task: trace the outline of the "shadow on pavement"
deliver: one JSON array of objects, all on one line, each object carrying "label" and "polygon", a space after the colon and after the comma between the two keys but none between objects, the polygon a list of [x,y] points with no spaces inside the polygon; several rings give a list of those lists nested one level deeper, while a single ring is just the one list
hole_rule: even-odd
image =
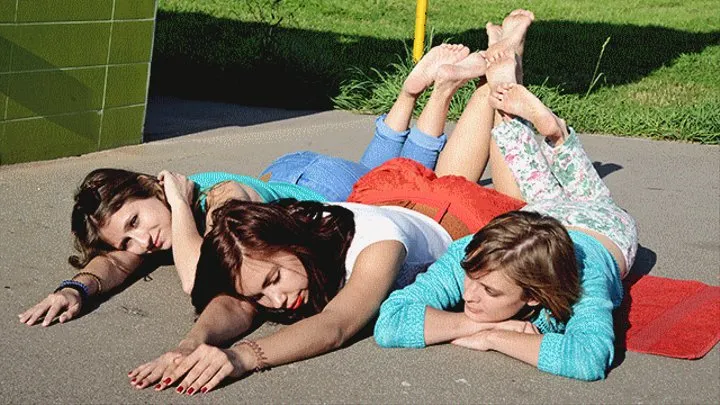
[{"label": "shadow on pavement", "polygon": [[627,331],[630,327],[629,316],[629,311],[632,305],[632,301],[631,297],[628,293],[631,286],[644,276],[650,273],[657,261],[657,256],[655,252],[641,245],[640,245],[637,253],[635,262],[628,275],[623,282],[624,297],[621,306],[615,310],[614,315],[615,343],[615,355],[611,370],[619,366],[625,359],[627,349],[625,344]]},{"label": "shadow on pavement", "polygon": [[185,100],[177,98],[164,96],[153,96],[148,99],[148,104],[144,130],[144,142],[156,141],[218,128],[233,126],[243,127],[303,116],[315,113],[317,111],[299,110],[287,110],[259,107],[247,107],[235,104],[217,102]]}]

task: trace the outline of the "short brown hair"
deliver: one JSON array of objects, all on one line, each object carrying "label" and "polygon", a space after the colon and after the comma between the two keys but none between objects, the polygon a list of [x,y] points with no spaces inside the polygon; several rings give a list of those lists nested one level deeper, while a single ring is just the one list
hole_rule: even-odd
[{"label": "short brown hair", "polygon": [[466,249],[466,254],[461,265],[470,278],[477,278],[492,271],[500,270],[523,289],[523,299],[533,299],[539,301],[558,321],[566,322],[572,314],[572,306],[580,296],[581,290],[573,243],[566,229],[554,218],[533,212],[515,211],[497,217],[476,233]]},{"label": "short brown hair", "polygon": [[100,239],[99,229],[103,226],[109,217],[120,209],[126,202],[138,199],[157,198],[167,205],[164,192],[156,177],[140,173],[119,169],[101,168],[90,172],[85,178],[75,193],[71,224],[71,230],[74,237],[74,245],[79,254],[70,256],[69,263],[77,268],[84,268],[94,257],[114,249]]}]

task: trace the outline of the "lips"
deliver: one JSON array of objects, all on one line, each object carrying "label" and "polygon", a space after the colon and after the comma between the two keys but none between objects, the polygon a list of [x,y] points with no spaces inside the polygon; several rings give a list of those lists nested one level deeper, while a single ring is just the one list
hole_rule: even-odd
[{"label": "lips", "polygon": [[159,249],[162,245],[159,238],[160,234],[160,230],[158,230],[158,232],[153,240],[153,249],[155,250]]},{"label": "lips", "polygon": [[480,309],[474,309],[468,305],[467,306],[467,302],[465,305],[465,311],[469,312],[476,315],[481,313],[484,312]]},{"label": "lips", "polygon": [[303,301],[302,293],[299,293],[296,299],[293,303],[288,309],[295,310],[297,309],[302,305]]}]

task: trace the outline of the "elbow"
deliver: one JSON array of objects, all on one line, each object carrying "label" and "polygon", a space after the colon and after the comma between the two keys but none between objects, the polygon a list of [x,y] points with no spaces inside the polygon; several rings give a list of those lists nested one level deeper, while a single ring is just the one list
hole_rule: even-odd
[{"label": "elbow", "polygon": [[182,289],[185,294],[190,295],[191,295],[194,285],[194,283],[190,281],[183,281],[182,284]]},{"label": "elbow", "polygon": [[542,342],[538,367],[543,371],[569,378],[587,381],[601,380],[605,378],[613,360],[614,354],[614,348],[613,339],[607,339],[586,335],[581,336],[549,334],[545,336]]},{"label": "elbow", "polygon": [[589,381],[593,381],[605,379],[608,369],[612,360],[612,354],[608,353],[604,353],[604,354],[592,356],[589,362],[588,361],[589,366],[585,375],[583,379]]},{"label": "elbow", "polygon": [[383,348],[392,348],[397,346],[394,343],[394,339],[388,334],[380,332],[379,333],[376,328],[374,334],[374,338],[378,346],[382,347]]},{"label": "elbow", "polygon": [[376,343],[381,347],[385,348],[389,348],[393,347],[393,339],[392,335],[388,330],[383,319],[379,319],[375,325],[373,333]]},{"label": "elbow", "polygon": [[574,377],[587,381],[593,381],[605,379],[608,370],[613,360],[613,353],[614,347],[611,343],[609,348],[605,345],[592,349],[588,349],[584,354],[585,361],[580,373]]},{"label": "elbow", "polygon": [[349,339],[349,337],[341,327],[334,327],[326,332],[325,346],[323,351],[326,352],[332,351],[338,349],[344,345]]}]

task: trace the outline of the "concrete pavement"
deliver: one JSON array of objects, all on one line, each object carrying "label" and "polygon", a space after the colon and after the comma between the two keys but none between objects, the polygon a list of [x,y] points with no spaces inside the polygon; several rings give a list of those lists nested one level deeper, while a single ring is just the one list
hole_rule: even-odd
[{"label": "concrete pavement", "polygon": [[[121,167],[154,174],[163,168],[185,173],[214,170],[256,174],[275,157],[288,152],[306,149],[357,160],[371,137],[373,117],[341,112],[295,112],[251,109],[224,104],[165,99],[152,101],[147,128],[153,139],[169,139],[77,157],[0,167],[0,260],[2,327],[0,356],[3,403],[505,403],[564,403],[587,402],[618,403],[720,403],[720,348],[716,346],[705,358],[693,362],[627,352],[624,360],[604,381],[586,383],[553,376],[497,353],[479,353],[445,345],[419,350],[382,350],[369,338],[324,356],[284,366],[227,385],[211,393],[188,398],[171,392],[136,391],[127,384],[126,372],[172,348],[189,329],[194,318],[189,300],[183,295],[173,268],[167,265],[152,273],[152,281],[139,281],[83,317],[60,326],[30,328],[18,322],[16,315],[52,291],[60,281],[75,274],[65,260],[72,251],[69,230],[72,193],[87,172],[98,167]],[[582,134],[581,139],[616,198],[639,222],[641,250],[634,271],[719,285],[720,262],[720,151],[719,147]],[[276,327],[266,326],[254,333],[262,336]],[[195,134],[173,138],[174,134]]]}]

